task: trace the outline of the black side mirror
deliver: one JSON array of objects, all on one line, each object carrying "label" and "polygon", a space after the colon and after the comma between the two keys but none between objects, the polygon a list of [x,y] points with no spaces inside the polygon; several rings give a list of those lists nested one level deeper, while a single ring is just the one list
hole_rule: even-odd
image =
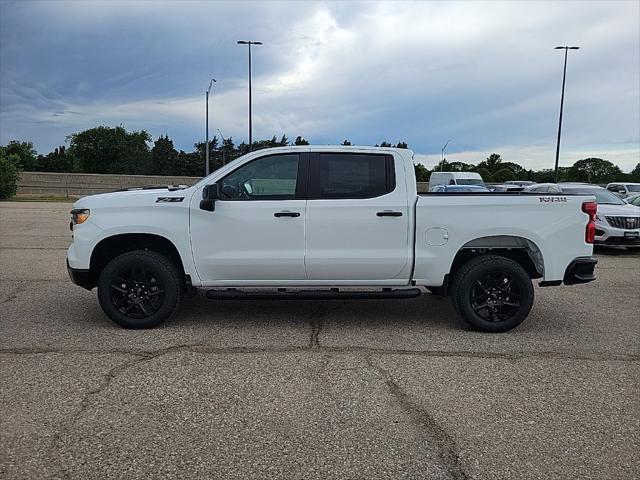
[{"label": "black side mirror", "polygon": [[219,193],[219,188],[218,184],[212,184],[204,187],[203,192],[203,198],[200,203],[200,209],[213,212],[215,209],[215,201],[220,198]]}]

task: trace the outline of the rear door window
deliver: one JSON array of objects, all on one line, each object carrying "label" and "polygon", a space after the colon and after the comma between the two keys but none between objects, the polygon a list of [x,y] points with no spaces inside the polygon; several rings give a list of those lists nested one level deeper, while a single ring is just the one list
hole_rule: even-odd
[{"label": "rear door window", "polygon": [[309,192],[310,198],[325,199],[371,198],[380,196],[395,190],[395,177],[392,155],[380,155],[341,153],[320,153],[312,155],[310,163],[310,187]]}]

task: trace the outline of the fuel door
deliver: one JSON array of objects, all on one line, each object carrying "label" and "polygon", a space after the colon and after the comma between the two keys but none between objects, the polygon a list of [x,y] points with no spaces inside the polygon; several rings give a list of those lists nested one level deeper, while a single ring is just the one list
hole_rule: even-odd
[{"label": "fuel door", "polygon": [[426,231],[425,238],[426,243],[431,246],[440,246],[444,245],[448,242],[449,236],[448,232],[445,228],[439,227],[431,227]]}]

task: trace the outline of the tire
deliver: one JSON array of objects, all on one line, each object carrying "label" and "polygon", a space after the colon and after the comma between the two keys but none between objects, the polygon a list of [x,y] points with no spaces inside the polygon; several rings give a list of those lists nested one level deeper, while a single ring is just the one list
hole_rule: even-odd
[{"label": "tire", "polygon": [[124,328],[137,329],[152,328],[160,324],[172,315],[178,309],[183,291],[183,287],[179,271],[169,259],[159,253],[143,250],[135,250],[121,255],[110,261],[100,274],[98,282],[98,297],[100,305],[107,316],[116,323]]},{"label": "tire", "polygon": [[520,325],[527,317],[532,307],[534,298],[534,292],[532,283],[528,273],[521,265],[511,259],[495,255],[484,255],[472,259],[462,265],[455,275],[451,288],[451,298],[456,311],[468,325],[477,330],[485,332],[496,333],[506,332]]}]

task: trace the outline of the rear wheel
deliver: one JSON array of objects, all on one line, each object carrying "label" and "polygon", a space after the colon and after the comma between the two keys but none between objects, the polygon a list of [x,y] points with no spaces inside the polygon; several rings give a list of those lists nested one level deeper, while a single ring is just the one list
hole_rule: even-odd
[{"label": "rear wheel", "polygon": [[179,272],[170,260],[158,253],[144,250],[140,250],[122,254],[109,262],[100,275],[98,283],[98,296],[101,307],[107,316],[120,326],[127,328],[152,328],[163,322],[177,310],[181,299],[182,289]]},{"label": "rear wheel", "polygon": [[532,308],[534,295],[533,285],[527,272],[521,265],[511,259],[494,255],[486,255],[471,259],[460,268],[456,274],[452,286],[452,299],[455,308],[466,323],[478,330],[486,332],[505,332],[514,328],[524,321]]}]

